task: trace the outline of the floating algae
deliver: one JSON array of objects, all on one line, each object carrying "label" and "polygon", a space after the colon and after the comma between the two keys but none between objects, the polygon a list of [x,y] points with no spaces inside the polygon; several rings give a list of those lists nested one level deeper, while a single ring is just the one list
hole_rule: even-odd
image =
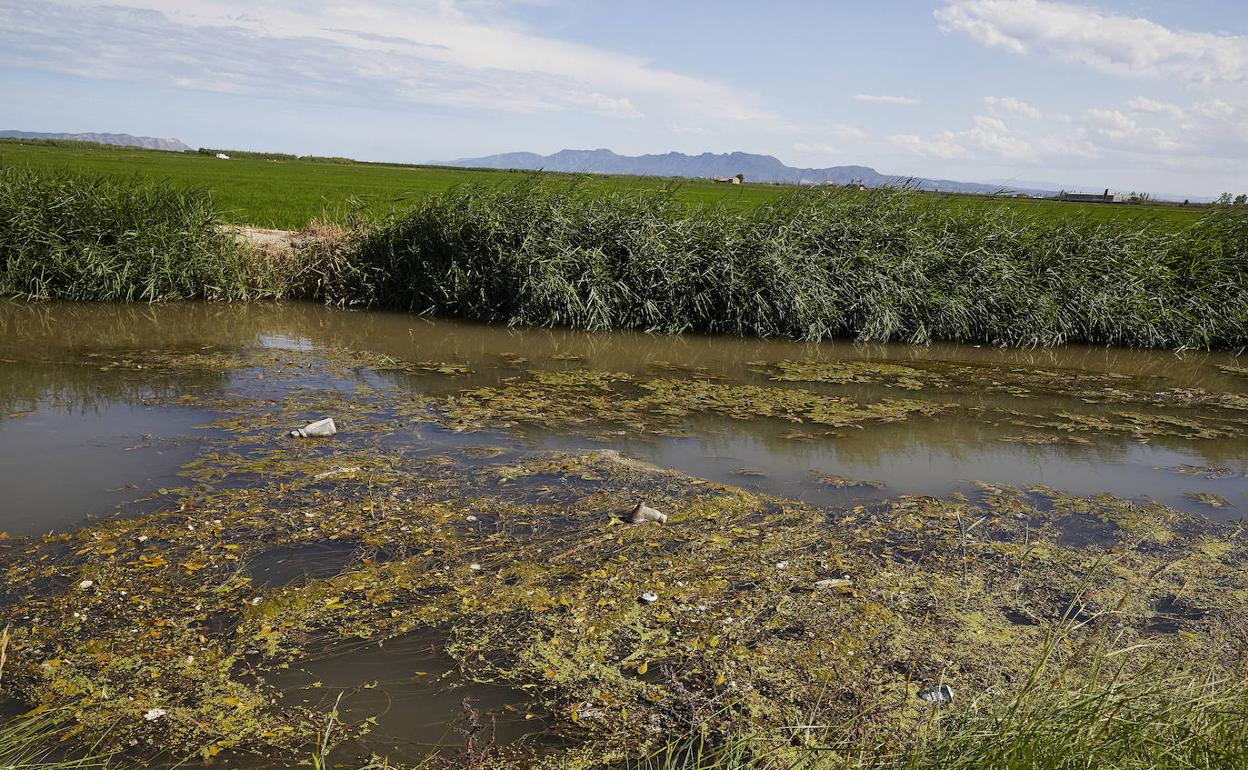
[{"label": "floating algae", "polygon": [[1200,476],[1209,480],[1215,480],[1233,477],[1238,475],[1233,469],[1223,466],[1201,466],[1186,464],[1185,465],[1173,466],[1158,469],[1189,476]]},{"label": "floating algae", "polygon": [[885,484],[879,481],[861,480],[857,480],[834,474],[830,474],[816,471],[812,471],[812,474],[818,483],[837,489],[856,488],[864,488],[880,490],[885,488]]},{"label": "floating algae", "polygon": [[[931,715],[915,697],[922,683],[948,682],[959,693],[992,693],[1025,679],[1049,634],[1074,617],[1053,655],[1074,670],[1097,639],[1112,638],[1177,668],[1195,662],[1233,672],[1242,658],[1248,593],[1247,546],[1234,528],[1153,503],[988,482],[950,500],[910,494],[853,506],[825,507],[712,482],[605,451],[548,452],[502,442],[429,446],[419,431],[523,427],[680,433],[697,417],[792,423],[824,442],[823,428],[857,429],[952,412],[957,406],[939,401],[860,399],[796,387],[589,371],[523,373],[489,387],[403,400],[384,378],[405,366],[376,370],[367,358],[285,351],[219,357],[200,351],[191,360],[202,370],[232,373],[180,394],[217,413],[201,453],[143,515],[92,522],[70,533],[0,540],[0,624],[13,627],[4,684],[30,705],[72,706],[81,739],[127,750],[139,762],[158,753],[302,757],[326,721],[322,711],[284,697],[273,682],[288,667],[392,641],[434,638],[455,680],[504,688],[566,740],[539,761],[556,767],[618,764],[696,726],[718,736],[752,734],[804,724],[854,725],[856,741],[907,741]],[[276,442],[274,436],[307,414],[334,414],[344,430],[333,442]],[[1129,419],[1105,416],[1107,436],[1175,429],[1174,438],[1197,438],[1213,423]],[[627,526],[620,515],[641,500],[668,517],[664,526]],[[536,761],[524,743],[499,749],[498,765],[530,766]],[[331,730],[333,742],[361,736],[370,725],[357,721]],[[1011,419],[1070,423],[1069,415],[1023,413]],[[1040,429],[1055,435],[1096,435],[1090,426]],[[126,352],[129,371],[145,372],[142,352]],[[833,746],[836,729],[802,739]],[[173,355],[157,358],[175,377],[181,370]],[[326,389],[325,378],[350,384]]]},{"label": "floating algae", "polygon": [[566,371],[531,371],[527,376],[510,379],[499,385],[462,391],[441,400],[419,402],[418,408],[436,410],[439,421],[457,430],[475,430],[523,425],[557,429],[614,424],[641,433],[676,433],[688,419],[702,414],[742,420],[767,418],[834,427],[848,427],[870,422],[889,422],[942,413],[948,406],[926,401],[888,399],[868,404],[798,389],[696,380],[658,378],[638,379],[628,374],[579,369]]},{"label": "floating algae", "polygon": [[[1169,595],[1199,596],[1199,617],[1175,620],[1189,636],[1166,643],[1176,660],[1207,656],[1239,628],[1248,591],[1243,545],[1227,528],[1155,505],[1064,496],[1051,490],[987,489],[979,503],[904,497],[868,508],[824,510],[656,469],[611,453],[535,455],[505,466],[478,467],[396,458],[373,431],[351,432],[353,447],[328,449],[336,464],[357,463],[368,473],[313,482],[308,465],[326,461],[307,451],[265,465],[261,482],[188,493],[159,513],[96,524],[71,534],[4,543],[5,618],[13,627],[10,680],[24,697],[48,705],[74,705],[85,732],[116,743],[203,752],[283,752],[305,746],[320,724],[316,712],[283,702],[260,675],[354,640],[375,642],[436,628],[457,668],[473,679],[515,687],[580,736],[568,755],[609,763],[688,728],[694,712],[723,732],[786,725],[803,712],[832,724],[856,714],[862,725],[887,732],[922,716],[906,708],[910,681],[942,677],[974,690],[1027,671],[1032,650],[1076,596],[1082,612],[1122,639],[1151,640],[1154,611]],[[336,542],[354,556],[290,583],[241,568],[273,558],[274,549],[322,548]],[[667,527],[633,529],[617,526],[618,501],[641,497],[669,512]],[[1070,521],[1111,522],[1114,550],[1061,542]],[[814,589],[847,573],[855,578],[836,592]],[[235,465],[239,458],[223,452],[204,464]],[[221,479],[250,474],[244,467],[221,467]],[[527,762],[518,748],[508,761]]]},{"label": "floating algae", "polygon": [[1190,491],[1184,493],[1184,496],[1209,507],[1218,508],[1232,507],[1234,505],[1228,500],[1222,496],[1206,492],[1194,492]]}]

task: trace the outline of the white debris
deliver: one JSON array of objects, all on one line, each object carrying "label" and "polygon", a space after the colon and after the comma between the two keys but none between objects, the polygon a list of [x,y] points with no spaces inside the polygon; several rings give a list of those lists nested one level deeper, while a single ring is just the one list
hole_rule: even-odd
[{"label": "white debris", "polygon": [[656,522],[660,524],[665,524],[668,518],[667,515],[642,503],[638,503],[631,513],[630,518],[632,524],[642,524],[648,522]]},{"label": "white debris", "polygon": [[829,578],[816,581],[815,586],[821,588],[836,588],[847,587],[851,585],[852,581],[848,574],[840,578]]},{"label": "white debris", "polygon": [[940,704],[951,703],[954,697],[953,692],[950,686],[946,684],[920,690],[917,694],[917,698],[931,703]]},{"label": "white debris", "polygon": [[335,435],[337,431],[333,418],[325,418],[308,424],[302,428],[296,429],[290,432],[290,437],[327,437]]},{"label": "white debris", "polygon": [[658,601],[659,598],[657,594],[653,592],[645,592],[639,597],[641,602],[647,604],[651,604]]},{"label": "white debris", "polygon": [[78,585],[79,588],[84,590],[90,588],[95,584],[91,579],[86,579],[81,581]]},{"label": "white debris", "polygon": [[164,709],[158,708],[152,708],[144,713],[144,719],[148,721],[155,721],[164,717],[167,713]]},{"label": "white debris", "polygon": [[[336,465],[328,470],[314,475],[312,479],[317,481],[342,475],[356,473],[362,470],[361,466],[338,466]],[[333,435],[332,433],[327,435]]]}]

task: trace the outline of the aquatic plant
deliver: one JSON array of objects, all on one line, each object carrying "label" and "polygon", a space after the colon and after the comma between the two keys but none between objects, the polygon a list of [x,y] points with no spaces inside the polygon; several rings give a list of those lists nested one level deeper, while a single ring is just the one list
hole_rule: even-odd
[{"label": "aquatic plant", "polygon": [[971,706],[944,714],[933,708],[929,721],[919,728],[919,742],[907,750],[842,743],[814,747],[792,738],[821,728],[800,725],[770,733],[718,738],[696,732],[629,763],[634,770],[783,770],[799,767],[815,770],[1064,770],[1078,768],[1109,768],[1135,770],[1188,770],[1241,767],[1248,763],[1248,686],[1235,677],[1220,678],[1207,671],[1145,671],[1129,675],[1113,662],[1112,651],[1104,651],[1098,663],[1106,665],[1101,677],[1066,677],[1053,681],[1031,681],[1011,693],[991,698],[977,698]]},{"label": "aquatic plant", "polygon": [[0,167],[0,296],[106,301],[155,301],[198,298],[245,299],[281,294],[281,276],[221,227],[218,214],[207,193],[159,182],[82,175],[72,173],[40,174],[19,167]]},{"label": "aquatic plant", "polygon": [[[519,692],[525,717],[532,711],[572,740],[540,759],[513,743],[493,748],[490,766],[614,767],[684,735],[704,736],[712,747],[745,740],[753,758],[769,747],[812,763],[895,761],[978,735],[985,746],[1023,744],[1035,727],[1003,711],[1022,690],[1018,711],[1081,730],[1095,718],[1122,719],[1123,759],[1137,708],[1154,714],[1150,693],[1123,685],[1188,672],[1208,674],[1212,696],[1241,670],[1248,580],[1239,528],[1148,502],[982,483],[947,500],[905,495],[825,508],[656,468],[612,452],[552,453],[449,443],[435,456],[421,427],[450,418],[472,428],[490,411],[521,424],[639,424],[665,430],[699,414],[836,424],[898,415],[784,383],[693,382],[678,395],[669,379],[570,369],[557,378],[525,374],[409,409],[370,367],[407,377],[404,362],[369,354],[263,348],[183,351],[112,350],[89,362],[128,372],[231,371],[229,389],[196,378],[152,403],[195,402],[220,414],[196,459],[183,466],[184,487],[155,490],[142,514],[93,520],[74,531],[0,540],[0,624],[13,624],[5,689],[25,701],[70,710],[82,740],[98,739],[133,758],[327,757],[358,727],[281,698],[272,675],[307,661],[431,633],[455,681],[489,682]],[[1171,720],[1175,735],[1196,735],[1201,724],[1224,731],[1207,742],[1234,748],[1234,708],[1221,723],[1172,686],[1176,706],[1136,732],[1143,752]],[[330,441],[277,439],[311,414],[333,414],[343,430]],[[316,568],[275,577],[261,566],[323,549],[332,556]],[[916,692],[947,683],[959,694],[948,707],[923,703]],[[669,516],[663,525],[627,523],[638,500]],[[1075,709],[1104,690],[1100,713]],[[1036,651],[1050,648],[1037,675]]]},{"label": "aquatic plant", "polygon": [[103,769],[109,767],[109,754],[91,751],[72,752],[68,757],[62,742],[74,732],[72,715],[61,709],[41,709],[0,722],[0,770],[85,770],[89,768]]},{"label": "aquatic plant", "polygon": [[1217,210],[1187,228],[1120,220],[1043,217],[1013,209],[936,205],[929,197],[901,189],[859,193],[801,190],[750,210],[689,206],[669,191],[588,191],[574,184],[556,185],[535,177],[514,185],[464,186],[417,202],[412,209],[361,235],[353,260],[376,276],[371,302],[383,306],[522,325],[561,325],[592,329],[638,329],[669,333],[698,331],[814,340],[841,336],[880,341],[960,340],[1013,345],[1049,345],[1078,341],[1143,346],[1240,347],[1248,340],[1248,217]]},{"label": "aquatic plant", "polygon": [[[1057,217],[1011,206],[952,206],[940,198],[905,190],[852,191],[808,190],[773,197],[753,208],[690,203],[677,188],[610,188],[534,175],[513,183],[463,186],[417,199],[410,208],[376,223],[352,214],[342,222],[314,223],[287,248],[267,252],[245,245],[225,226],[206,193],[163,182],[0,167],[0,295],[114,301],[291,296],[354,306],[386,307],[512,324],[682,333],[692,331],[814,340],[836,337],[901,341],[958,340],[1007,345],[1051,345],[1074,341],[1156,347],[1242,347],[1248,340],[1248,215],[1219,207],[1191,224],[1132,218]],[[856,377],[892,377],[901,388],[918,385],[900,369],[857,372]]]}]

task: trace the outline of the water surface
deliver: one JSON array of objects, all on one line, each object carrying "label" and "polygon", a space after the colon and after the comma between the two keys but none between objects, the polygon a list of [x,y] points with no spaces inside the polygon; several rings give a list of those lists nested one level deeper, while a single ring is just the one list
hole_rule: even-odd
[{"label": "water surface", "polygon": [[[249,350],[257,348],[367,351],[407,361],[456,363],[472,371],[458,376],[400,376],[388,382],[398,390],[438,395],[499,383],[532,370],[592,369],[648,377],[723,377],[746,383],[768,383],[759,367],[782,361],[954,362],[987,367],[1028,367],[1141,377],[1152,390],[1191,389],[1248,394],[1248,378],[1218,368],[1239,366],[1234,354],[1132,350],[1075,346],[1052,349],[1006,350],[964,345],[856,345],[848,342],[802,343],[718,337],[507,329],[386,312],[345,312],[308,304],[122,306],[0,303],[0,483],[6,491],[0,531],[28,535],[68,527],[175,482],[179,466],[191,456],[211,414],[197,405],[177,406],[176,395],[193,387],[223,392],[256,385],[233,377],[229,370],[195,373],[119,368],[100,363],[131,351]],[[428,441],[569,449],[614,447],[632,456],[707,478],[820,502],[898,494],[949,495],[975,481],[1050,486],[1083,496],[1104,492],[1131,498],[1150,498],[1178,508],[1231,519],[1247,501],[1248,438],[1187,439],[1171,436],[1089,435],[1089,444],[1030,445],[1005,440],[1027,431],[954,412],[934,417],[865,425],[815,440],[793,439],[794,425],[781,421],[744,421],[700,415],[683,436],[590,436],[523,425],[518,431],[463,435],[426,428]],[[909,392],[873,385],[792,384],[865,401],[892,397],[931,398],[975,407],[1098,414],[1115,407],[1040,393],[1022,398],[1000,393]],[[1161,470],[1186,465],[1230,468],[1228,477],[1211,479]],[[817,482],[817,473],[883,484],[882,490],[868,486],[839,489]],[[1209,492],[1225,498],[1235,507],[1214,508],[1192,501],[1187,492]],[[1182,415],[1192,410],[1159,410]]]},{"label": "water surface", "polygon": [[[984,485],[1043,486],[1081,497],[1102,494],[1163,504],[1229,522],[1248,504],[1248,373],[1234,354],[1127,350],[1078,346],[1033,350],[1006,350],[964,345],[866,345],[501,328],[385,312],[352,312],[305,304],[119,306],[3,302],[0,309],[0,529],[14,536],[67,531],[101,519],[160,509],[177,496],[249,482],[246,472],[222,481],[195,465],[248,416],[230,407],[307,401],[307,420],[322,416],[315,406],[325,394],[358,394],[393,410],[383,439],[396,457],[416,463],[444,455],[462,466],[503,464],[537,450],[611,450],[696,477],[835,508],[908,495],[942,497],[972,495]],[[463,741],[454,728],[466,697],[497,723],[499,741],[551,742],[547,721],[523,691],[474,680],[442,655],[443,637],[431,630],[377,643],[326,647],[271,679],[286,703],[377,720],[374,732],[349,744],[357,750],[409,758]],[[272,546],[244,565],[250,584],[260,593],[347,573],[364,558],[374,562],[403,557],[351,539]],[[782,399],[797,392],[867,409],[879,406],[887,419],[856,418],[835,426],[801,416],[759,417],[736,402],[746,393]],[[531,412],[474,423],[481,402],[508,407],[544,375],[567,378],[546,391]],[[674,418],[652,399],[645,417],[620,421],[611,404],[628,413],[652,386],[688,407]],[[281,451],[290,425],[245,439],[247,452]],[[566,419],[585,399],[562,397],[583,390],[609,394],[590,419]],[[351,363],[315,368],[309,359],[350,353]],[[888,411],[900,400],[933,406],[933,413]],[[583,383],[600,375],[622,385],[599,391]],[[838,379],[846,366],[869,365],[860,378]],[[320,472],[328,478],[353,472],[336,464]],[[878,366],[904,366],[903,381]],[[686,391],[711,394],[685,402]]]}]

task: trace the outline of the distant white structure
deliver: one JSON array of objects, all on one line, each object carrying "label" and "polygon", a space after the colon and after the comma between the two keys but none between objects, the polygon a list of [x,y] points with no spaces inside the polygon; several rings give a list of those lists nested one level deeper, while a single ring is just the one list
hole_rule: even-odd
[{"label": "distant white structure", "polygon": [[712,181],[716,183],[740,185],[744,183],[745,179],[743,174],[739,173],[732,177],[713,176]]},{"label": "distant white structure", "polygon": [[1058,200],[1077,202],[1110,203],[1119,203],[1128,201],[1129,197],[1125,195],[1116,193],[1111,194],[1108,188],[1101,194],[1077,193],[1062,191],[1057,196]]},{"label": "distant white structure", "polygon": [[229,155],[224,153],[217,153],[215,157],[218,159],[227,160],[231,159]]}]

